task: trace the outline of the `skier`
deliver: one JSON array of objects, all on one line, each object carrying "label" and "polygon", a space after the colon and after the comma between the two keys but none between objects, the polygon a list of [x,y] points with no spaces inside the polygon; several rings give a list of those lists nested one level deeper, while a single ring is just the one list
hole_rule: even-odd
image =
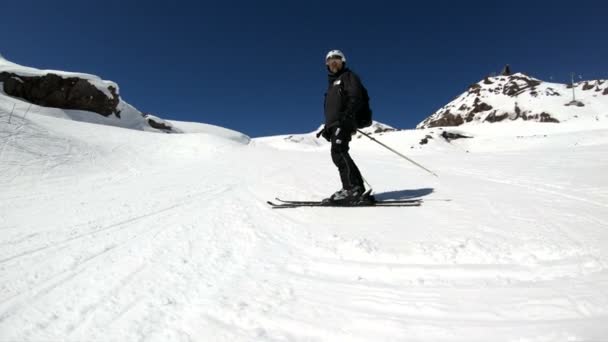
[{"label": "skier", "polygon": [[346,203],[357,203],[374,200],[365,191],[363,179],[359,170],[349,154],[349,144],[352,134],[356,133],[357,125],[355,116],[360,107],[365,104],[364,89],[359,77],[347,67],[345,55],[340,50],[332,50],[327,53],[325,62],[329,72],[328,77],[329,82],[324,105],[325,125],[320,134],[331,143],[331,159],[338,169],[342,184],[342,188],[323,201]]}]

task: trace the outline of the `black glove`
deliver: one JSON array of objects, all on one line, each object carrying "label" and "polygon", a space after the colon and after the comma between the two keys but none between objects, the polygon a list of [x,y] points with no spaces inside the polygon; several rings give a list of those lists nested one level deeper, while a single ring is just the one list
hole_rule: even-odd
[{"label": "black glove", "polygon": [[323,137],[323,138],[329,142],[331,139],[331,134],[330,129],[326,129],[325,127],[325,125],[323,129],[320,133]]}]

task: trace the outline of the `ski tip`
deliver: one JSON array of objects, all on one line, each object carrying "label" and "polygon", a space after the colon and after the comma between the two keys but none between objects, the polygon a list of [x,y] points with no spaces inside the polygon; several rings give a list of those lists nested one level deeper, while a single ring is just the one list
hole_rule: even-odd
[{"label": "ski tip", "polygon": [[273,209],[291,208],[292,208],[296,207],[293,205],[280,203],[276,203],[269,201],[265,202]]}]

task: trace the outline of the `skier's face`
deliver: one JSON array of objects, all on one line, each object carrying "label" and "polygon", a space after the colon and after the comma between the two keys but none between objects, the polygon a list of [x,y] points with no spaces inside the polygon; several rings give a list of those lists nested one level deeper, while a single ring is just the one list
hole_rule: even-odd
[{"label": "skier's face", "polygon": [[340,56],[335,56],[327,59],[326,64],[332,73],[336,73],[341,70],[343,66],[343,62]]}]

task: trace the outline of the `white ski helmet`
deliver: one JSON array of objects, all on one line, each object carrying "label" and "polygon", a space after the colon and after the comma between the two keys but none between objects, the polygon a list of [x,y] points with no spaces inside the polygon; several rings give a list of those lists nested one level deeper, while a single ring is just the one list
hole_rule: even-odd
[{"label": "white ski helmet", "polygon": [[344,54],[339,50],[332,50],[327,53],[325,60],[326,61],[330,58],[335,56],[339,56],[342,60],[345,64],[346,63],[346,59]]}]

